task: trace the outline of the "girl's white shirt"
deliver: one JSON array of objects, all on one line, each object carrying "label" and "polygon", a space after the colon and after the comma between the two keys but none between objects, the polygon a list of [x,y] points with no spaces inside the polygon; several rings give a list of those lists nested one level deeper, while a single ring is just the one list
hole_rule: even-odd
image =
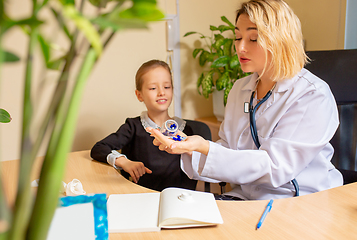
[{"label": "girl's white shirt", "polygon": [[[229,95],[226,107],[224,120],[221,125],[219,133],[220,140],[216,142],[211,141],[208,156],[193,151],[192,158],[184,153],[181,158],[181,166],[184,172],[191,178],[212,182],[229,182],[233,187],[232,191],[225,194],[248,199],[264,199],[294,197],[294,188],[290,181],[295,178],[299,185],[301,195],[315,192],[343,185],[343,179],[341,174],[330,161],[334,152],[333,148],[329,142],[339,125],[338,112],[335,100],[328,85],[323,81],[304,68],[295,77],[283,81],[279,81],[268,100],[262,104],[256,113],[256,120],[257,130],[261,147],[257,150],[250,132],[249,113],[244,112],[244,102],[248,104],[258,76],[254,74],[236,81]],[[256,106],[256,98],[253,105]]]}]

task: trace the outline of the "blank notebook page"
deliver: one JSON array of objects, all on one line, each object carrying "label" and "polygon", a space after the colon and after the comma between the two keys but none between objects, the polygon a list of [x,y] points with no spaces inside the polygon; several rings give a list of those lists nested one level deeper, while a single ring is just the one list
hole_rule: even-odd
[{"label": "blank notebook page", "polygon": [[142,194],[118,194],[110,195],[108,199],[107,205],[108,213],[108,225],[109,233],[118,232],[141,232],[160,231],[158,224],[158,213],[159,209],[160,193],[144,193]]}]

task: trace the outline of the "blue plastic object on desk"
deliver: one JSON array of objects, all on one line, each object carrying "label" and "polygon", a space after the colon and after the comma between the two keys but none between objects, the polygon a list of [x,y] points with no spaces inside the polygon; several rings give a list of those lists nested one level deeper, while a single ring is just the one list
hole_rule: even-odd
[{"label": "blue plastic object on desk", "polygon": [[268,213],[269,212],[271,211],[273,202],[273,199],[271,199],[265,209],[262,216],[261,217],[257,225],[257,229],[259,229],[262,225]]}]

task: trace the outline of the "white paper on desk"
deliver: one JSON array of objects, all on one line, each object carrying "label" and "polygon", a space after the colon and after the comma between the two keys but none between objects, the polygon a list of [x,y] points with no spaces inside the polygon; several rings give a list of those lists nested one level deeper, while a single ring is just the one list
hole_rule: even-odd
[{"label": "white paper on desk", "polygon": [[91,203],[76,204],[66,207],[61,207],[57,208],[53,219],[51,223],[47,240],[76,240],[80,239],[91,240],[95,240],[95,225],[94,221],[93,204]]},{"label": "white paper on desk", "polygon": [[140,193],[136,194],[116,194],[110,195],[107,202],[108,216],[108,233],[121,232],[147,232],[160,231],[160,227],[158,225],[158,216],[160,197],[160,193]]}]

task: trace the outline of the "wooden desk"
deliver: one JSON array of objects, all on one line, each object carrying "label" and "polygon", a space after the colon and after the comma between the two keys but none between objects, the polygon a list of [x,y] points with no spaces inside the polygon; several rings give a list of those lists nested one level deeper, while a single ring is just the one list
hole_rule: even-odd
[{"label": "wooden desk", "polygon": [[[357,182],[348,185],[300,197],[275,200],[271,211],[268,215],[261,229],[255,229],[259,219],[268,201],[243,201],[239,202],[223,201],[217,201],[224,223],[215,227],[209,227],[169,230],[151,233],[120,233],[110,234],[110,239],[176,239],[180,240],[187,239],[357,239]],[[83,184],[84,190],[88,193],[100,193],[104,192],[108,194],[149,192],[153,190],[146,189],[126,180],[114,169],[108,165],[92,161],[89,156],[89,151],[73,152],[68,157],[67,169],[64,181],[68,182],[77,177]],[[16,185],[13,181],[17,180],[17,161],[2,162],[2,169],[6,192],[12,200],[16,190]],[[36,179],[36,173],[34,173],[34,179]]]}]

